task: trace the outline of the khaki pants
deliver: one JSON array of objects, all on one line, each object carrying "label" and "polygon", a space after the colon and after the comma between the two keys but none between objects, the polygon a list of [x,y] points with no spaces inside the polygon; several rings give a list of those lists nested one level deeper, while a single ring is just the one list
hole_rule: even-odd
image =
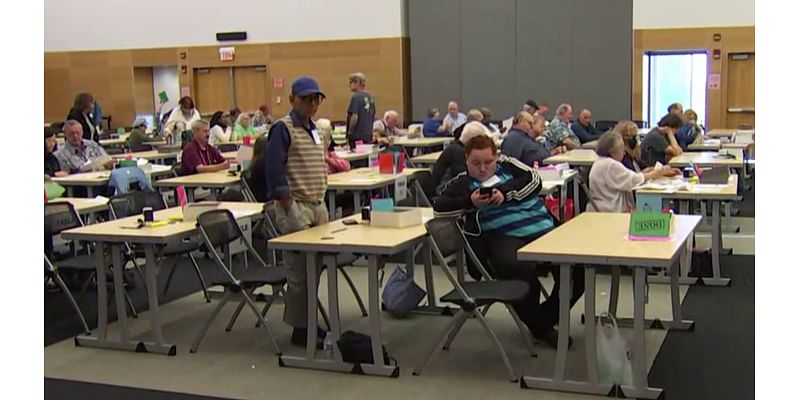
[{"label": "khaki pants", "polygon": [[[288,282],[285,303],[284,322],[296,328],[302,328],[307,326],[307,280],[305,254],[294,251],[284,251],[284,258],[287,268],[287,278]],[[302,230],[328,222],[328,211],[324,202],[316,203],[299,200],[294,200],[287,210],[276,201],[275,205],[276,225],[282,235]],[[316,303],[311,306],[316,307]]]}]

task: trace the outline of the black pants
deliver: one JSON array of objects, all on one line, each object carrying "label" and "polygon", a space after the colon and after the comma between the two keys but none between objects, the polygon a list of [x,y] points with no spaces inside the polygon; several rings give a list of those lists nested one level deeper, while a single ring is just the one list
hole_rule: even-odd
[{"label": "black pants", "polygon": [[[558,267],[551,264],[538,264],[534,262],[523,262],[517,261],[517,250],[529,243],[531,240],[507,236],[484,235],[480,237],[468,237],[469,242],[478,258],[482,261],[494,278],[502,280],[520,280],[530,284],[530,290],[528,296],[519,302],[512,305],[520,318],[533,333],[544,333],[550,330],[558,323],[559,313],[559,290],[560,276]],[[584,268],[575,266],[572,270],[572,288],[570,302],[570,308],[584,294]],[[555,281],[554,286],[549,298],[543,303],[539,304],[541,284],[538,278],[540,273],[545,276],[547,272],[551,273]]]}]

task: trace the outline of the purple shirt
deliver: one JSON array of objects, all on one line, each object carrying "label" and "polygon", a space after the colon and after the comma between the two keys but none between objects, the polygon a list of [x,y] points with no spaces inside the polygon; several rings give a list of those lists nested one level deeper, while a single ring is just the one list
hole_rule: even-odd
[{"label": "purple shirt", "polygon": [[180,176],[198,174],[197,167],[203,165],[213,165],[223,163],[225,160],[221,153],[214,147],[207,143],[203,149],[195,140],[191,140],[184,148],[182,152],[181,159],[182,165],[179,174]]}]

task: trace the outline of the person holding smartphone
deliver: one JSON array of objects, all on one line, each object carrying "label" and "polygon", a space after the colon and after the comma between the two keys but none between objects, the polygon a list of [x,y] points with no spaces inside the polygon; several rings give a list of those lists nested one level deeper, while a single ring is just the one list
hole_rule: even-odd
[{"label": "person holding smartphone", "polygon": [[[465,145],[467,171],[450,180],[434,203],[435,217],[463,217],[465,234],[471,247],[496,279],[521,280],[530,285],[529,295],[522,301],[512,305],[536,339],[554,348],[557,344],[558,334],[554,327],[558,319],[558,274],[553,274],[556,281],[552,294],[544,304],[539,304],[540,289],[537,268],[546,268],[532,263],[517,261],[516,252],[520,248],[550,231],[557,225],[538,194],[542,186],[541,178],[535,170],[516,159],[497,154],[496,145],[490,137],[481,135],[473,138]],[[583,294],[583,270],[575,267],[571,305]]]}]

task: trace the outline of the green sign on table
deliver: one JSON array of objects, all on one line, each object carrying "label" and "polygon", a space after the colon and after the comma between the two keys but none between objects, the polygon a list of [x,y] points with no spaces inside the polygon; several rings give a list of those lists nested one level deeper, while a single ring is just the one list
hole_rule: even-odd
[{"label": "green sign on table", "polygon": [[124,132],[126,132],[124,127],[118,127],[117,129],[117,133],[121,135],[126,133]]},{"label": "green sign on table", "polygon": [[630,214],[629,236],[659,237],[668,237],[670,232],[671,213],[653,212],[634,212]]}]

